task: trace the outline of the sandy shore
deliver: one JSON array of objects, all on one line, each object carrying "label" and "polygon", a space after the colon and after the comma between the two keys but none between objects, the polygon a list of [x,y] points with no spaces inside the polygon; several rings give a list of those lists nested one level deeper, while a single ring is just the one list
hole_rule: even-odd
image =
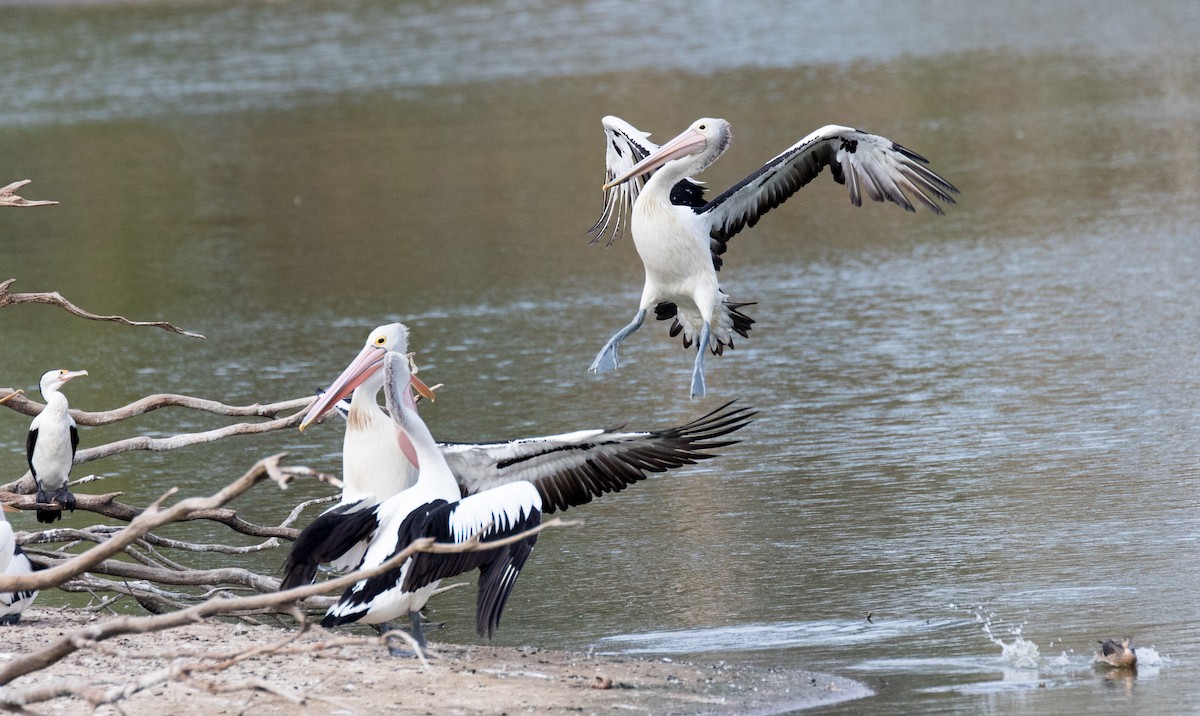
[{"label": "sandy shore", "polygon": [[[357,644],[317,650],[322,638],[305,634],[291,646],[306,653],[274,653],[249,659],[216,673],[197,673],[195,678],[158,683],[121,701],[121,710],[128,714],[372,714],[384,711],[403,714],[622,713],[684,714],[781,712],[868,696],[869,689],[849,679],[806,671],[709,663],[471,645],[431,644],[432,659],[427,669],[414,659],[393,659],[380,647]],[[111,687],[132,683],[174,665],[218,662],[218,658],[285,639],[293,630],[222,622],[207,622],[165,632],[116,637],[98,647],[82,649],[47,670],[14,680],[7,688],[22,691],[61,682]],[[19,625],[2,629],[4,644],[0,664],[41,647],[67,633],[107,618],[77,610],[30,609]],[[43,713],[89,713],[89,705],[79,698],[59,698],[33,707]],[[118,713],[110,707],[101,707],[97,713]]]}]

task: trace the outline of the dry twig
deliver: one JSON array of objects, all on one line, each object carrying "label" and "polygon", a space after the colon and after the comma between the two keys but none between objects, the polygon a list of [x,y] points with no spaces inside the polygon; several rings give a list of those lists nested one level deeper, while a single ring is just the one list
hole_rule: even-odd
[{"label": "dry twig", "polygon": [[[71,409],[69,414],[80,426],[95,426],[111,424],[165,407],[181,407],[229,417],[253,417],[278,418],[281,413],[307,408],[317,397],[313,396],[266,404],[257,403],[247,406],[230,406],[217,401],[176,394],[154,394],[119,408],[107,411],[93,412]],[[31,417],[38,415],[46,407],[42,403],[23,397],[13,397],[13,393],[19,394],[24,391],[0,387],[0,404]]]},{"label": "dry twig", "polygon": [[203,335],[181,329],[166,321],[133,321],[117,315],[102,316],[82,309],[69,301],[56,291],[52,292],[24,293],[10,293],[10,286],[17,279],[13,278],[0,282],[0,308],[22,303],[39,303],[57,306],[76,316],[90,320],[115,322],[130,326],[140,326],[157,327],[178,334],[203,340]]},{"label": "dry twig", "polygon": [[[503,539],[481,543],[478,535],[467,541],[456,544],[435,543],[433,537],[416,540],[391,558],[374,567],[355,571],[333,579],[284,591],[236,598],[215,597],[187,609],[148,617],[121,617],[66,634],[37,651],[16,657],[0,666],[0,684],[6,685],[16,678],[46,668],[79,649],[123,634],[152,632],[173,628],[214,616],[253,611],[288,604],[335,589],[343,589],[357,582],[386,572],[397,567],[418,552],[451,553],[495,548],[525,539],[547,528],[573,525],[578,523],[555,518],[532,529]],[[151,521],[156,526],[183,510],[188,502],[207,502],[217,500],[241,482],[261,478],[266,469],[259,469],[260,464],[236,482],[210,498],[189,498],[166,510],[150,516],[139,528],[143,528]],[[18,577],[0,575],[0,592],[41,587],[41,582],[33,578],[51,571],[55,577],[72,571],[70,564],[63,564],[45,571]],[[22,706],[30,702],[25,698],[0,688],[0,702]],[[83,562],[92,553],[106,548],[107,543],[84,553],[72,561]],[[102,560],[93,558],[88,561],[94,565]]]},{"label": "dry twig", "polygon": [[16,190],[30,183],[32,180],[20,180],[0,188],[0,206],[25,207],[55,205],[59,203],[58,201],[48,200],[27,200],[15,194]]}]

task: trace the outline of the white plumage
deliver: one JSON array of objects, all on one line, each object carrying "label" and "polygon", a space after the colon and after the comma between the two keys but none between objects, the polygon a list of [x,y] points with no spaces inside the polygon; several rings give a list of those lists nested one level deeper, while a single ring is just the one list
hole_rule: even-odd
[{"label": "white plumage", "polygon": [[873,201],[890,201],[915,212],[914,202],[942,215],[938,200],[951,205],[956,189],[928,167],[923,157],[885,138],[843,126],[828,125],[805,137],[711,201],[704,200],[704,186],[690,178],[715,162],[732,142],[728,121],[711,118],[699,119],[686,131],[659,148],[629,123],[612,116],[603,119],[606,136],[606,202],[601,217],[588,232],[611,245],[628,224],[645,270],[644,290],[634,320],[611,337],[588,368],[595,373],[616,368],[618,345],[641,326],[650,307],[660,320],[673,319],[670,336],[682,334],[684,347],[697,346],[690,391],[693,398],[706,394],[703,365],[707,351],[719,355],[732,346],[734,333],[746,337],[754,321],[738,310],[749,303],[731,303],[716,278],[729,239],[810,182],[827,166],[835,180],[847,185],[852,203],[860,206],[864,194]]},{"label": "white plumage", "polygon": [[[470,495],[513,482],[526,481],[534,484],[546,513],[588,503],[595,497],[620,490],[653,474],[715,457],[712,451],[738,442],[724,437],[749,423],[755,412],[726,404],[690,423],[655,431],[589,430],[495,443],[443,443],[438,445],[462,495]],[[303,530],[286,559],[281,590],[312,582],[320,564],[329,563],[335,570],[345,571],[358,565],[364,555],[367,537],[376,526],[351,517],[357,513],[366,511],[412,484],[412,445],[378,404],[375,395],[383,385],[382,360],[385,353],[404,355],[408,347],[408,331],[401,323],[375,328],[359,355],[309,409],[301,425],[309,425],[330,409],[336,409],[348,419],[343,449],[344,485],[341,504],[319,516]],[[422,382],[417,392],[433,395]],[[416,408],[410,392],[405,400]],[[344,397],[353,391],[349,404]]]},{"label": "white plumage", "polygon": [[59,369],[46,372],[40,379],[41,392],[46,406],[31,422],[26,447],[28,465],[37,485],[37,501],[46,505],[56,501],[60,507],[36,510],[38,522],[50,523],[61,518],[62,509],[74,510],[76,502],[68,487],[69,476],[79,439],[76,424],[70,415],[68,402],[60,388],[74,378],[87,375],[87,371],[74,371]]},{"label": "white plumage", "polygon": [[[33,573],[33,567],[28,557],[16,542],[12,526],[0,510],[0,573],[13,576]],[[19,621],[24,610],[31,606],[37,595],[37,591],[28,590],[24,591],[0,593],[0,624],[14,624]]]},{"label": "white plumage", "polygon": [[[407,358],[390,352],[385,357],[388,410],[412,445],[419,470],[417,483],[366,512],[348,518],[347,523],[375,524],[361,567],[379,566],[421,537],[433,537],[440,542],[460,542],[479,532],[484,542],[530,529],[540,523],[541,501],[536,489],[529,483],[513,483],[460,500],[459,485],[432,436],[412,405]],[[513,544],[485,551],[444,554],[423,553],[405,560],[400,568],[360,581],[346,590],[340,601],[330,608],[322,623],[326,628],[349,622],[381,624],[408,614],[417,643],[425,645],[418,614],[441,579],[478,568],[481,572],[477,608],[477,627],[481,634],[490,634],[497,624],[506,598],[536,539],[536,535]]]}]

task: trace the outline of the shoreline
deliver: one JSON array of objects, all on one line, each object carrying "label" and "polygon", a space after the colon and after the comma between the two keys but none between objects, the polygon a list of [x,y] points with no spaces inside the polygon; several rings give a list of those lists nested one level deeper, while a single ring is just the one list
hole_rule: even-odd
[{"label": "shoreline", "polygon": [[[107,690],[172,670],[177,678],[149,686],[118,702],[121,713],[134,714],[188,713],[205,716],[249,712],[259,715],[295,713],[305,706],[331,714],[403,713],[497,714],[531,710],[542,713],[636,712],[662,714],[778,713],[827,705],[872,695],[867,686],[847,678],[803,670],[740,665],[723,661],[689,661],[539,649],[431,643],[429,666],[424,668],[419,660],[390,657],[385,648],[354,639],[348,644],[328,645],[334,636],[311,632],[297,637],[287,650],[255,655],[215,672],[213,666],[240,652],[281,642],[296,633],[293,629],[211,620],[168,631],[120,636],[82,649],[46,669],[16,679],[6,688],[20,693],[61,683]],[[2,628],[6,646],[0,651],[0,665],[39,648],[70,632],[111,619],[78,609],[31,608],[18,625]],[[71,697],[30,705],[63,713],[89,713],[90,705],[81,698]],[[98,713],[116,713],[114,706],[101,706]],[[337,640],[350,636],[349,630],[336,633]]]}]

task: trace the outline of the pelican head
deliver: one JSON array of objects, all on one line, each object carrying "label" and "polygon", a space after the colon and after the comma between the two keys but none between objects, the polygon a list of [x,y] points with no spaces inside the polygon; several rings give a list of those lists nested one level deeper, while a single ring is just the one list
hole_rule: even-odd
[{"label": "pelican head", "polygon": [[58,392],[67,382],[77,377],[89,375],[86,370],[77,371],[73,371],[65,369],[56,369],[48,371],[41,376],[40,383],[40,388],[43,398],[47,398],[49,394]]},{"label": "pelican head", "polygon": [[[299,427],[301,431],[333,407],[336,403],[359,387],[365,385],[374,395],[383,385],[383,376],[380,370],[388,353],[407,354],[409,328],[399,322],[377,327],[372,331],[361,351],[309,409]],[[420,394],[433,400],[433,392],[421,381],[413,375],[411,383]]]},{"label": "pelican head", "polygon": [[650,173],[667,163],[676,160],[688,160],[683,166],[683,177],[699,173],[716,161],[727,148],[732,138],[729,121],[717,118],[703,118],[696,121],[685,131],[636,164],[623,174],[602,186],[605,190],[629,180],[634,177]]}]

